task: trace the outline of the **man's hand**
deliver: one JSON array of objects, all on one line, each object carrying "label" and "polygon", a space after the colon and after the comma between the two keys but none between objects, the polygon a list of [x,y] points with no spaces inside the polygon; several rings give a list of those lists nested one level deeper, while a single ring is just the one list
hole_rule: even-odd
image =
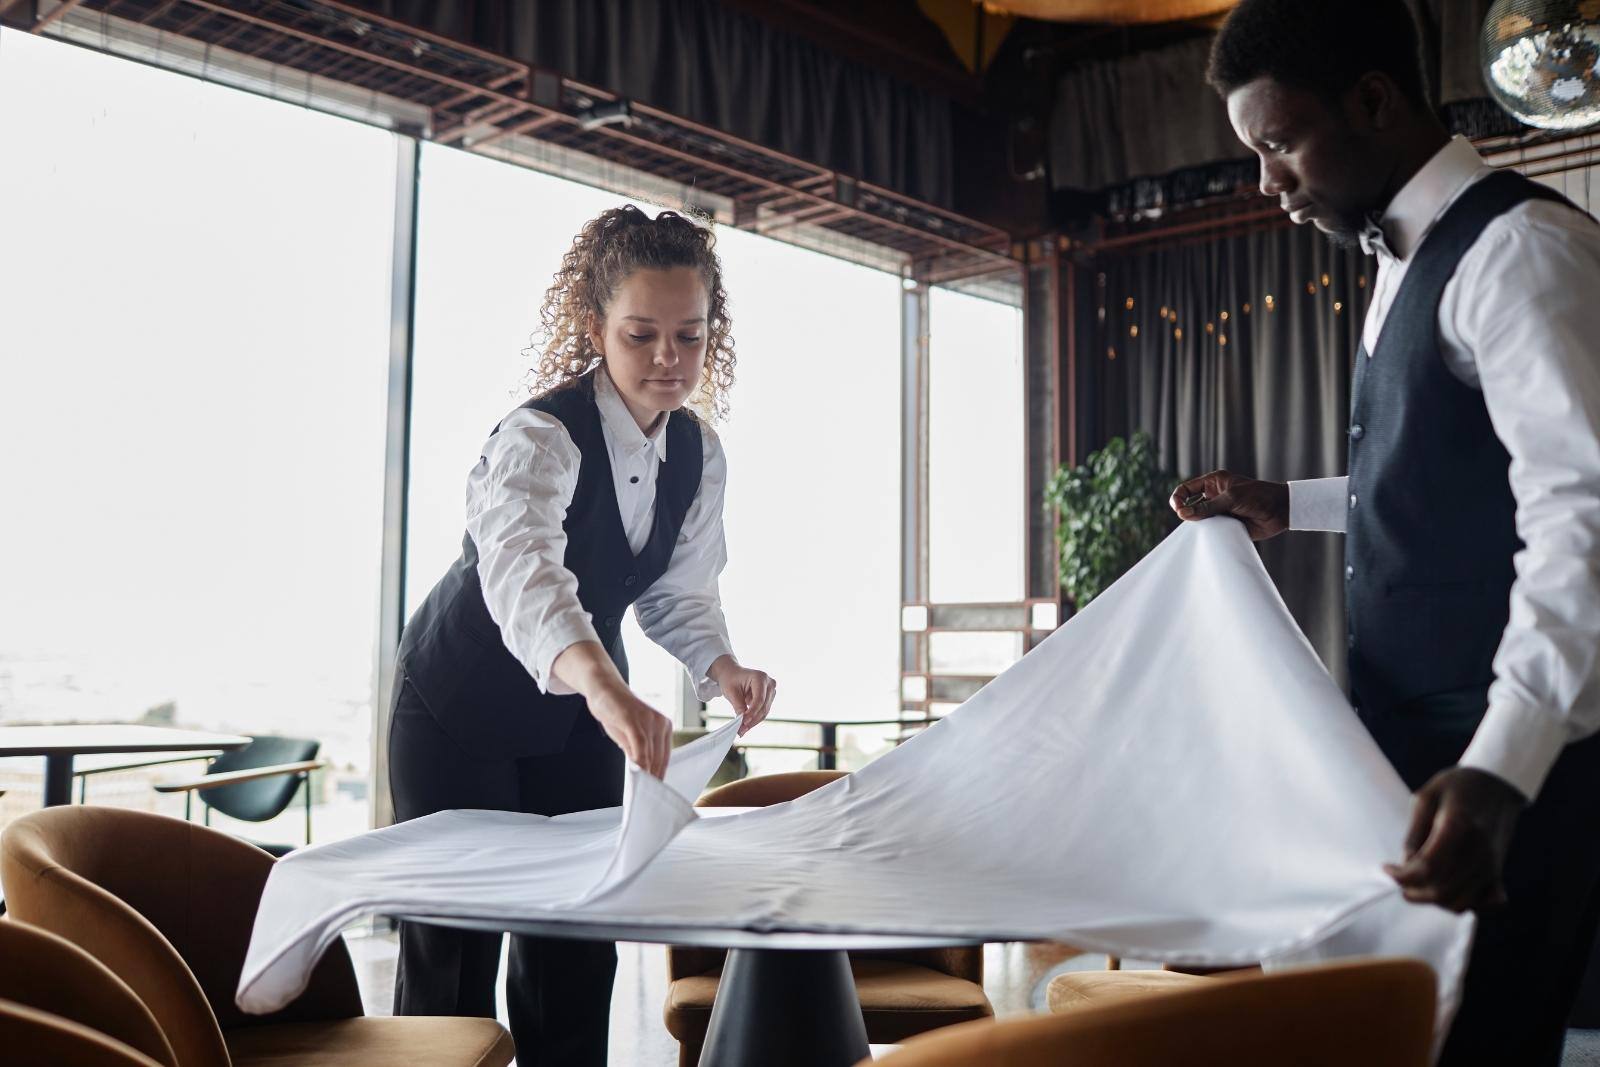
[{"label": "man's hand", "polygon": [[603,686],[596,694],[587,697],[589,711],[600,724],[606,733],[621,749],[626,757],[646,772],[658,778],[663,776],[667,767],[672,746],[672,721],[637,697],[623,684]]},{"label": "man's hand", "polygon": [[1476,768],[1453,767],[1436,774],[1417,792],[1402,865],[1385,865],[1385,870],[1402,887],[1407,901],[1436,904],[1454,912],[1491,910],[1506,903],[1502,873],[1516,821],[1528,800],[1501,778]]},{"label": "man's hand", "polygon": [[1185,521],[1195,521],[1217,515],[1227,515],[1243,521],[1253,542],[1263,540],[1286,531],[1289,521],[1289,493],[1287,483],[1255,480],[1222,469],[1182,482],[1174,491],[1169,502],[1174,511]]},{"label": "man's hand", "polygon": [[777,682],[764,672],[755,669],[742,667],[732,655],[722,655],[708,669],[708,676],[717,683],[734,709],[741,716],[740,737],[767,717],[775,696]]}]

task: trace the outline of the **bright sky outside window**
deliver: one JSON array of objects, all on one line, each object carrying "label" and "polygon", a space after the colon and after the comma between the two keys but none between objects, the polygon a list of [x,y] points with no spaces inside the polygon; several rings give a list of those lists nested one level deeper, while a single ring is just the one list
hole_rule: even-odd
[{"label": "bright sky outside window", "polygon": [[395,145],[389,133],[37,37],[0,30],[0,201],[9,205],[0,250],[0,532],[0,721],[137,720],[151,708],[171,703],[178,725],[317,737],[340,770],[364,781],[368,769],[379,558]]}]

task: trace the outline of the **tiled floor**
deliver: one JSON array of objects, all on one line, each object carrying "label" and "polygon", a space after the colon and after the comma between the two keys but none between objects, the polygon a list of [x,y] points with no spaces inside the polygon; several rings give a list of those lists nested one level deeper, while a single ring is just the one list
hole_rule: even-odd
[{"label": "tiled floor", "polygon": [[[623,1067],[676,1067],[676,1044],[665,1031],[661,1016],[666,987],[664,950],[660,946],[627,943],[619,945],[619,965],[612,1010],[610,1063]],[[1103,955],[1080,955],[1073,949],[1062,945],[1008,943],[985,946],[985,988],[1000,1017],[1044,1010],[1044,990],[1050,978],[1064,970],[1097,969],[1106,965]],[[380,928],[372,931],[355,931],[346,935],[368,1014],[390,1014],[397,943],[394,935]],[[1600,1067],[1600,1030],[1574,1030],[1570,1033],[1562,1067]],[[1151,964],[1129,960],[1123,965],[1136,968]],[[502,999],[501,1020],[505,1019]]]}]

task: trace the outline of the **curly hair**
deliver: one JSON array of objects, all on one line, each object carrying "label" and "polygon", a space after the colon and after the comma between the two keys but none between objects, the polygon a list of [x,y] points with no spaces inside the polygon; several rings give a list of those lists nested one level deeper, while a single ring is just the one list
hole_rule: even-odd
[{"label": "curly hair", "polygon": [[590,323],[602,321],[619,286],[636,270],[687,267],[699,270],[708,294],[706,360],[699,388],[689,403],[705,418],[720,419],[726,415],[736,362],[728,303],[713,231],[674,211],[662,211],[653,219],[638,208],[630,205],[606,210],[583,227],[564,256],[541,308],[541,329],[527,352],[537,354],[537,362],[529,371],[529,392],[539,396],[573,382],[603,361],[590,339]]},{"label": "curly hair", "polygon": [[1223,96],[1265,74],[1282,84],[1312,91],[1327,100],[1333,100],[1373,70],[1388,75],[1415,105],[1428,107],[1417,27],[1404,0],[1241,0],[1224,22],[1213,43],[1206,81]]}]

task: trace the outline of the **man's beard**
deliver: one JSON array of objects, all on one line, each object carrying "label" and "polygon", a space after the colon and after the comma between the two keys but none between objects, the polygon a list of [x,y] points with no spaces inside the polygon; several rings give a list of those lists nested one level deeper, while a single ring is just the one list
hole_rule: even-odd
[{"label": "man's beard", "polygon": [[1341,250],[1359,249],[1361,245],[1359,232],[1341,228],[1340,229],[1324,231],[1325,235],[1334,247]]}]

